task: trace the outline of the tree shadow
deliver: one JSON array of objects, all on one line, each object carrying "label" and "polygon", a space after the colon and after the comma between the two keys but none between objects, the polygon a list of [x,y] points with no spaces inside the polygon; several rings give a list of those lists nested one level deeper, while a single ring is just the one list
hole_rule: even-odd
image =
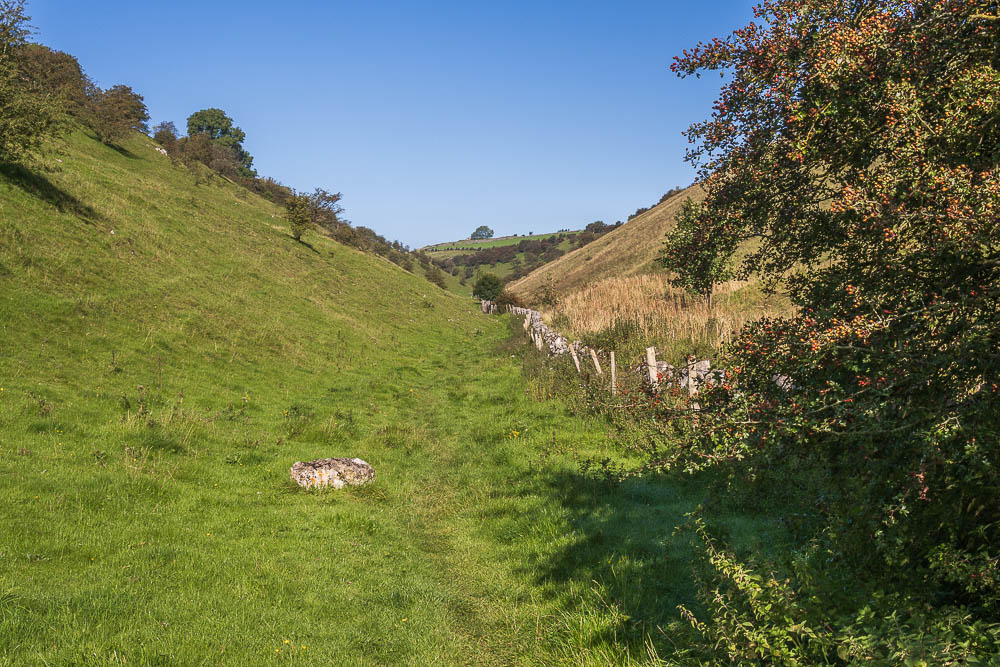
[{"label": "tree shadow", "polygon": [[94,209],[60,188],[40,174],[34,172],[21,165],[13,164],[0,164],[0,176],[11,184],[40,199],[56,207],[60,212],[72,214],[90,222],[101,219],[100,214]]},{"label": "tree shadow", "polygon": [[[600,611],[605,621],[595,625],[583,620],[574,643],[580,646],[618,646],[642,651],[649,640],[663,658],[674,650],[668,627],[682,620],[677,607],[680,603],[699,612],[694,571],[701,558],[693,530],[674,531],[688,521],[686,515],[704,501],[705,480],[655,477],[609,482],[559,466],[537,475],[536,479],[512,493],[517,496],[554,498],[563,509],[566,522],[559,548],[548,552],[519,574],[555,591],[583,587],[590,592],[568,603],[565,612],[581,618],[592,618],[591,614],[575,606],[581,603]],[[532,525],[540,520],[529,511],[517,519],[530,534]]]},{"label": "tree shadow", "polygon": [[117,152],[121,155],[129,159],[138,159],[138,156],[127,149],[121,146],[114,144],[104,144],[108,147]]},{"label": "tree shadow", "polygon": [[[677,649],[669,628],[683,622],[677,606],[681,604],[701,616],[705,611],[698,597],[696,571],[705,572],[705,551],[689,523],[688,515],[700,506],[711,508],[711,529],[724,535],[740,556],[759,549],[761,543],[779,542],[780,530],[771,518],[751,512],[723,510],[711,488],[715,483],[712,473],[653,475],[614,483],[559,466],[537,475],[537,480],[514,492],[519,496],[545,495],[556,500],[563,509],[567,528],[558,548],[549,552],[521,574],[542,584],[559,584],[556,588],[565,589],[567,584],[587,587],[591,605],[604,611],[607,622],[594,626],[584,621],[575,640],[581,646],[617,646],[642,651],[649,641],[664,659]],[[527,533],[540,518],[525,511],[523,529]],[[580,609],[567,607],[565,612],[580,615]]]},{"label": "tree shadow", "polygon": [[314,246],[307,242],[301,239],[295,239],[292,235],[288,235],[302,245],[309,249],[316,254],[320,254],[318,250]]}]

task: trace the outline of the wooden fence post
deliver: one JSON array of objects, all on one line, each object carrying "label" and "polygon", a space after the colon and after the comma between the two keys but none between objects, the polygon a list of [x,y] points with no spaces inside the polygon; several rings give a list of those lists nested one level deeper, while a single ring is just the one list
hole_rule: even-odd
[{"label": "wooden fence post", "polygon": [[597,356],[596,352],[591,348],[590,353],[592,361],[599,376],[603,374],[602,369]]},{"label": "wooden fence post", "polygon": [[536,346],[539,351],[542,351],[543,347],[543,337],[541,333],[537,333],[535,338]]},{"label": "wooden fence post", "polygon": [[610,366],[611,386],[610,391],[613,396],[616,392],[616,365],[615,352],[611,350],[610,355]]},{"label": "wooden fence post", "polygon": [[530,321],[530,315],[525,315],[525,321],[524,319],[523,329],[527,331],[529,327]]},{"label": "wooden fence post", "polygon": [[569,346],[571,356],[577,371],[580,374],[581,370],[578,356],[577,356],[574,345],[571,343]]},{"label": "wooden fence post", "polygon": [[688,355],[688,363],[687,367],[688,375],[688,393],[691,398],[696,394],[695,382],[694,361],[695,357],[692,355]]},{"label": "wooden fence post", "polygon": [[648,347],[646,350],[646,356],[647,370],[650,384],[654,392],[658,392],[659,388],[658,373],[656,364],[655,347]]}]

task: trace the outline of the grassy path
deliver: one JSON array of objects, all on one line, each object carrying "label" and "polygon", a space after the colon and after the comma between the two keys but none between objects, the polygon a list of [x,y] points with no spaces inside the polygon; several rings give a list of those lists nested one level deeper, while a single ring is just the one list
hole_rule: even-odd
[{"label": "grassy path", "polygon": [[[309,664],[527,664],[569,660],[574,652],[591,653],[595,644],[615,653],[628,642],[602,633],[621,624],[624,611],[597,603],[592,578],[596,573],[615,583],[607,554],[618,555],[625,578],[640,565],[626,562],[637,543],[651,564],[667,556],[656,552],[662,524],[643,537],[634,527],[616,526],[627,538],[615,546],[594,525],[609,529],[602,512],[632,512],[639,522],[667,512],[673,520],[689,504],[684,498],[670,506],[661,489],[646,497],[599,489],[575,477],[569,460],[540,462],[540,450],[553,436],[582,450],[599,451],[603,435],[598,425],[567,417],[560,405],[526,399],[515,361],[492,352],[503,331],[494,326],[489,336],[462,337],[393,375],[350,372],[285,402],[260,406],[257,398],[230,413],[228,405],[170,419],[170,405],[151,411],[154,427],[117,415],[98,426],[80,426],[71,406],[60,404],[44,419],[31,413],[30,401],[4,401],[6,426],[23,428],[21,454],[6,447],[0,453],[0,492],[10,528],[1,539],[0,655],[5,662],[196,664],[261,664],[276,661]],[[328,455],[361,455],[376,466],[377,482],[368,488],[305,494],[289,485],[286,468],[296,459]],[[119,449],[97,450],[98,441],[133,442]],[[284,404],[302,416],[286,416]],[[290,439],[275,445],[281,431]]]}]

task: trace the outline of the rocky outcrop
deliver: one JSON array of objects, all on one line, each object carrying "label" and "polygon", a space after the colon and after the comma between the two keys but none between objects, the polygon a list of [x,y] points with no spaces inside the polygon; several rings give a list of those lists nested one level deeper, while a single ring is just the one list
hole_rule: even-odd
[{"label": "rocky outcrop", "polygon": [[374,469],[366,462],[359,458],[328,458],[304,462],[297,462],[290,468],[290,474],[292,481],[305,488],[332,486],[336,490],[348,485],[360,485],[373,480],[375,476]]}]

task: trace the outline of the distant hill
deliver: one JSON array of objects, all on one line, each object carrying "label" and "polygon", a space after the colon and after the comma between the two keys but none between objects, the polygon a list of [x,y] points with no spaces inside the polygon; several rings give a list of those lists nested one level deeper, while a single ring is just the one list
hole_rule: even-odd
[{"label": "distant hill", "polygon": [[598,221],[590,224],[585,230],[565,231],[526,236],[511,236],[479,240],[468,239],[441,243],[422,248],[417,252],[420,259],[427,258],[460,285],[459,292],[470,293],[475,280],[481,273],[491,273],[506,281],[516,280],[572,251],[595,241],[616,228]]},{"label": "distant hill", "polygon": [[568,293],[601,279],[642,274],[653,271],[655,258],[659,252],[666,232],[674,226],[674,217],[686,199],[702,200],[705,195],[699,185],[692,185],[589,244],[541,266],[526,276],[512,282],[509,286],[513,292],[529,301],[537,301],[543,287],[551,286],[557,293]]}]

